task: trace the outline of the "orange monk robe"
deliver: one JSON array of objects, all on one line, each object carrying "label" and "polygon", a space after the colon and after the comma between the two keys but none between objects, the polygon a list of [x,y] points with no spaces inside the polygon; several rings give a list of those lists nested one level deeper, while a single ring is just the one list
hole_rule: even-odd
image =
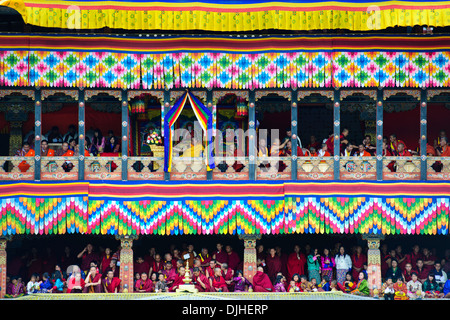
[{"label": "orange monk robe", "polygon": [[70,157],[74,155],[74,152],[73,151],[69,149],[70,150],[68,150],[61,156],[64,157]]},{"label": "orange monk robe", "polygon": [[47,151],[45,154],[43,150],[41,152],[41,156],[43,156],[54,157],[55,155],[55,151],[52,149],[47,149]]},{"label": "orange monk robe", "polygon": [[428,144],[426,146],[426,153],[427,155],[436,156],[436,151],[434,147]]},{"label": "orange monk robe", "polygon": [[450,148],[447,144],[443,149],[440,156],[445,157],[450,157]]},{"label": "orange monk robe", "polygon": [[356,155],[356,156],[363,157],[370,157],[371,155],[370,153],[364,150],[361,154],[359,151]]}]

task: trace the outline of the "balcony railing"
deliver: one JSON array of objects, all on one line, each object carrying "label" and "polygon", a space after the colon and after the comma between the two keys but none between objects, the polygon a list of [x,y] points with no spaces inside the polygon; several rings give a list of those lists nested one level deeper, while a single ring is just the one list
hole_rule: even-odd
[{"label": "balcony railing", "polygon": [[41,157],[41,180],[78,180],[78,157]]},{"label": "balcony railing", "polygon": [[35,176],[34,177],[35,166],[34,157],[0,157],[0,180],[6,181],[15,180],[34,180]]},{"label": "balcony railing", "polygon": [[213,180],[249,180],[249,161],[248,157],[215,157],[215,168],[213,171]]},{"label": "balcony railing", "polygon": [[[169,175],[164,172],[164,157],[127,157],[126,162],[126,179],[135,181],[156,180],[162,180],[166,179],[187,181],[192,180],[249,180],[253,177],[257,180],[291,180],[293,174],[292,167],[293,161],[291,157],[258,157],[252,162],[249,157],[214,157],[215,167],[209,174],[206,169],[206,159],[202,157],[197,158],[175,157],[172,162],[172,169]],[[121,157],[84,157],[84,168],[80,168],[80,157],[41,157],[39,180],[53,181],[58,180],[78,180],[80,176],[80,169],[84,169],[84,180],[123,180],[122,167],[125,160]],[[382,174],[382,180],[420,180],[423,175],[420,156],[412,157],[384,157],[380,160],[382,164],[382,172],[377,172],[377,157],[339,157],[339,180],[376,180]],[[297,167],[297,180],[335,180],[335,162],[334,157],[298,157],[296,161]],[[34,157],[0,157],[0,181],[36,180],[35,170],[36,162]],[[450,157],[426,157],[426,180],[450,180]]]},{"label": "balcony railing", "polygon": [[291,180],[291,169],[292,163],[291,157],[258,157],[256,161],[256,180]]},{"label": "balcony railing", "polygon": [[343,180],[376,180],[376,157],[340,157],[340,178]]},{"label": "balcony railing", "polygon": [[427,179],[430,180],[450,180],[450,157],[427,157]]},{"label": "balcony railing", "polygon": [[333,167],[334,161],[333,157],[299,157],[297,161],[297,180],[333,180]]}]

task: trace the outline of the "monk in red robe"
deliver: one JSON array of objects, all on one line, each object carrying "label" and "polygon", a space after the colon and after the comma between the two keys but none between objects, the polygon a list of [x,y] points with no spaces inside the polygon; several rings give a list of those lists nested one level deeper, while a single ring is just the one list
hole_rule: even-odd
[{"label": "monk in red robe", "polygon": [[269,255],[267,256],[265,261],[266,263],[267,269],[267,273],[270,279],[273,280],[275,279],[277,273],[282,271],[282,263],[280,257],[276,254],[276,250],[272,247],[269,251]]},{"label": "monk in red robe", "polygon": [[222,275],[223,276],[226,283],[229,291],[234,291],[232,290],[234,287],[233,277],[234,275],[234,271],[230,268],[229,267],[227,263],[223,263],[221,267]]},{"label": "monk in red robe", "polygon": [[239,256],[236,252],[235,253],[230,245],[227,245],[225,249],[226,253],[227,251],[228,259],[227,258],[228,262],[227,261],[228,266],[231,270],[236,271],[238,266],[241,261],[240,257]]},{"label": "monk in red robe", "polygon": [[146,293],[155,291],[154,290],[154,286],[152,280],[149,279],[147,273],[143,272],[141,275],[140,279],[136,281],[135,288],[135,292]]},{"label": "monk in red robe", "polygon": [[213,258],[209,255],[208,250],[207,248],[202,248],[201,252],[198,256],[199,261],[200,260],[202,268],[206,268],[208,267],[210,262],[212,259]]},{"label": "monk in red robe", "polygon": [[137,273],[141,274],[144,273],[148,274],[150,269],[150,265],[140,256],[139,256],[136,261],[133,268],[134,268],[134,272]]},{"label": "monk in red robe", "polygon": [[212,259],[209,263],[209,265],[206,269],[205,271],[205,275],[209,278],[213,277],[214,273],[214,269],[217,267],[216,260]]},{"label": "monk in red robe", "polygon": [[213,259],[215,259],[217,264],[220,265],[223,263],[228,263],[228,257],[227,253],[223,250],[223,246],[221,243],[217,243],[216,247],[217,249],[213,256]]},{"label": "monk in red robe", "polygon": [[367,151],[366,151],[364,146],[365,145],[361,144],[358,146],[358,150],[355,155],[355,156],[362,157],[369,157],[372,155]]},{"label": "monk in red robe", "polygon": [[398,140],[396,134],[391,134],[390,137],[390,141],[389,150],[393,156],[399,156],[399,152],[398,148],[399,144],[403,144],[404,148],[402,149],[406,149],[406,145],[402,140]]},{"label": "monk in red robe", "polygon": [[85,286],[83,290],[83,293],[101,293],[102,291],[102,278],[101,274],[97,272],[97,267],[95,266],[91,266],[89,270],[90,270],[85,280]]},{"label": "monk in red robe", "polygon": [[176,269],[175,269],[170,261],[169,261],[165,263],[165,268],[162,272],[162,273],[164,276],[166,283],[169,287],[173,284],[177,277],[177,274]]},{"label": "monk in red robe", "polygon": [[[27,157],[33,157],[35,156],[35,152],[34,149],[31,148],[29,143],[24,143],[22,148],[16,155],[16,156]],[[26,161],[22,161],[18,166],[21,172],[26,172],[30,167],[30,166]]]},{"label": "monk in red robe", "polygon": [[121,281],[118,277],[114,277],[114,274],[112,270],[111,270],[107,272],[107,277],[102,281],[105,294],[106,293],[116,293],[120,292],[120,285]]},{"label": "monk in red robe", "polygon": [[300,246],[295,244],[294,248],[294,252],[289,255],[288,258],[287,265],[288,275],[288,279],[292,279],[293,275],[296,274],[302,275],[305,274],[306,257],[303,253],[300,252]]},{"label": "monk in red robe", "polygon": [[222,270],[219,268],[215,268],[214,271],[214,275],[209,279],[210,281],[210,287],[211,292],[229,292],[227,284],[224,277],[222,275]]},{"label": "monk in red robe", "polygon": [[209,292],[211,291],[210,282],[208,278],[203,274],[201,273],[199,268],[195,267],[193,270],[193,279],[192,284],[194,284],[196,288],[199,292]]},{"label": "monk in red robe", "polygon": [[179,272],[171,287],[169,289],[170,292],[176,292],[180,285],[183,285],[184,283],[183,279],[185,278],[185,274],[186,270],[185,267],[180,267],[179,270]]},{"label": "monk in red robe", "polygon": [[437,150],[437,155],[439,156],[446,157],[450,157],[450,149],[448,145],[448,138],[446,137],[441,137],[440,140],[440,146],[441,148]]},{"label": "monk in red robe", "polygon": [[362,253],[362,249],[361,246],[357,246],[355,254],[353,254],[351,258],[352,260],[352,273],[353,279],[358,279],[359,273],[360,272],[364,269],[364,265],[368,264],[367,263],[367,259],[366,255]]},{"label": "monk in red robe", "polygon": [[161,256],[158,254],[156,254],[153,263],[149,266],[151,266],[150,269],[149,274],[156,273],[157,273],[160,271],[164,270],[164,264],[161,260]]},{"label": "monk in red robe", "polygon": [[261,266],[257,268],[257,272],[255,274],[253,278],[253,287],[255,292],[274,292],[274,288],[272,283],[268,275],[264,273],[264,270]]}]

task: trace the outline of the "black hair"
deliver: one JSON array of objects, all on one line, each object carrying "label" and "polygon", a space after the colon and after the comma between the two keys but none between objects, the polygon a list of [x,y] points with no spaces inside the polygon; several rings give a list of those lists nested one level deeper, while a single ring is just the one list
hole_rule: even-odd
[{"label": "black hair", "polygon": [[[45,139],[41,141],[41,143],[45,143],[44,142],[48,144],[48,140]],[[24,145],[27,144],[26,142]]]}]

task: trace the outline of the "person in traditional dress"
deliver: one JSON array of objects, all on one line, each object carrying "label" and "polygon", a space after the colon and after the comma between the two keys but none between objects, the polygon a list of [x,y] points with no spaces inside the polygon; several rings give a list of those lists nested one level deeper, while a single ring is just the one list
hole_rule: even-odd
[{"label": "person in traditional dress", "polygon": [[308,278],[310,282],[313,278],[320,282],[321,281],[320,276],[320,255],[317,248],[315,248],[307,258],[307,259]]},{"label": "person in traditional dress", "polygon": [[348,271],[345,276],[344,280],[341,282],[337,282],[338,287],[341,291],[345,293],[349,293],[355,289],[356,287],[356,283],[353,278],[352,273],[353,272]]},{"label": "person in traditional dress", "polygon": [[305,273],[306,257],[300,250],[300,246],[295,244],[294,248],[294,252],[293,252],[288,256],[287,267],[288,274],[287,275],[288,279],[292,279],[292,278],[294,274],[298,274],[300,275]]},{"label": "person in traditional dress", "polygon": [[165,282],[164,276],[161,272],[159,275],[158,273],[158,280],[155,285],[155,291],[156,293],[161,292],[168,292],[169,288],[167,285],[166,280]]},{"label": "person in traditional dress", "polygon": [[439,284],[437,283],[433,272],[430,272],[427,279],[423,284],[423,291],[425,295],[426,298],[442,298],[444,295],[441,291]]},{"label": "person in traditional dress", "polygon": [[6,290],[5,298],[16,298],[25,295],[25,289],[22,283],[18,281],[18,277],[12,277],[11,280],[11,282],[7,285]]},{"label": "person in traditional dress", "polygon": [[159,254],[155,254],[155,256],[154,260],[150,266],[149,273],[150,274],[154,273],[153,272],[157,273],[163,270],[164,268],[164,264],[161,258],[161,255]]},{"label": "person in traditional dress", "polygon": [[360,157],[368,157],[372,156],[365,148],[363,144],[360,144],[358,147],[358,149],[356,153],[355,152],[355,156]]},{"label": "person in traditional dress", "polygon": [[42,140],[41,143],[41,156],[44,157],[53,157],[55,156],[55,152],[54,150],[49,148],[48,145],[48,141],[46,140]]},{"label": "person in traditional dress", "polygon": [[205,275],[208,277],[206,278],[211,278],[214,274],[214,270],[217,266],[216,260],[215,259],[211,259],[213,260],[210,260],[209,265],[205,270]]},{"label": "person in traditional dress", "polygon": [[41,282],[39,286],[39,291],[36,293],[52,293],[53,289],[53,282],[52,282],[48,273],[44,273],[42,276],[43,281]]},{"label": "person in traditional dress", "polygon": [[222,274],[222,270],[220,268],[216,267],[214,270],[214,275],[210,279],[210,287],[211,292],[229,292],[227,283],[226,283],[225,279]]},{"label": "person in traditional dress", "polygon": [[443,292],[444,298],[450,298],[450,279],[446,281],[443,288]]},{"label": "person in traditional dress", "polygon": [[[17,151],[15,156],[22,157],[33,157],[35,156],[35,152],[34,149],[32,149],[29,143],[25,142],[23,144],[21,149]],[[26,172],[30,167],[30,166],[24,159],[18,166],[21,172]]]},{"label": "person in traditional dress", "polygon": [[112,270],[109,270],[106,277],[102,281],[103,288],[105,293],[116,293],[120,292],[120,285],[121,281],[118,277],[114,277],[114,274]]},{"label": "person in traditional dress", "polygon": [[39,284],[37,281],[36,275],[33,274],[30,279],[31,280],[27,283],[27,287],[26,288],[27,294],[31,294],[36,293],[39,289]]},{"label": "person in traditional dress", "polygon": [[285,281],[285,277],[281,275],[278,275],[275,282],[274,288],[275,292],[286,292],[287,290],[286,291]]},{"label": "person in traditional dress", "polygon": [[[110,248],[105,248],[105,250],[101,260],[100,267],[100,271],[102,274],[106,274],[106,271],[110,265],[112,258],[112,253]],[[137,269],[139,272],[138,268],[135,267],[137,266],[134,266],[134,270],[136,273]]]},{"label": "person in traditional dress", "polygon": [[340,245],[339,252],[335,257],[336,267],[336,279],[339,284],[344,282],[346,277],[347,272],[351,271],[352,267],[352,262],[351,257],[347,254],[345,253],[345,249],[342,245],[341,247]]},{"label": "person in traditional dress", "polygon": [[399,144],[402,144],[403,146],[403,150],[406,149],[406,144],[401,140],[397,139],[397,135],[395,134],[391,134],[389,138],[390,144],[389,142],[388,148],[390,152],[393,156],[399,156]]},{"label": "person in traditional dress", "polygon": [[301,282],[300,275],[298,274],[294,274],[291,279],[289,283],[289,285],[287,289],[288,292],[301,292]]},{"label": "person in traditional dress", "polygon": [[80,266],[81,270],[85,272],[85,275],[87,275],[90,264],[93,261],[99,261],[99,257],[97,253],[95,253],[92,244],[87,244],[86,246],[77,256],[78,259],[81,259],[81,264]]},{"label": "person in traditional dress", "polygon": [[223,276],[226,283],[229,291],[233,291],[234,283],[233,284],[233,279],[234,271],[230,268],[229,267],[227,263],[223,263],[221,266],[222,276]]},{"label": "person in traditional dress", "polygon": [[398,268],[398,263],[396,259],[392,259],[391,264],[391,266],[387,271],[385,276],[386,280],[389,276],[391,278],[393,282],[396,282],[399,277],[403,278],[403,275],[399,267]]},{"label": "person in traditional dress", "polygon": [[67,282],[67,293],[82,293],[84,289],[85,283],[81,276],[81,272],[75,272],[77,273],[73,273]]},{"label": "person in traditional dress", "polygon": [[170,287],[176,279],[177,277],[177,273],[171,261],[167,261],[165,264],[165,269],[161,271],[164,276],[167,286],[169,286]]},{"label": "person in traditional dress", "polygon": [[393,285],[394,291],[394,300],[409,300],[408,294],[408,290],[406,285],[401,278],[398,278],[396,283]]},{"label": "person in traditional dress", "polygon": [[141,275],[140,279],[137,281],[136,280],[135,288],[135,292],[145,293],[152,292],[154,291],[153,284],[153,282],[148,278],[148,274],[146,272],[142,272]]},{"label": "person in traditional dress", "polygon": [[422,254],[423,266],[426,272],[429,273],[434,267],[435,261],[437,261],[437,257],[427,248],[423,248],[422,250]]},{"label": "person in traditional dress", "polygon": [[255,292],[275,292],[272,282],[267,274],[264,273],[264,271],[263,267],[259,266],[253,278],[253,288]]},{"label": "person in traditional dress", "polygon": [[442,271],[441,262],[437,261],[436,261],[434,265],[434,269],[431,270],[431,271],[434,275],[436,281],[439,285],[441,289],[442,289],[448,278],[447,279],[447,274],[443,269]]},{"label": "person in traditional dress", "polygon": [[367,277],[366,273],[365,273],[361,271],[358,275],[358,281],[356,285],[356,288],[350,292],[351,294],[356,295],[369,296],[370,294],[370,290],[368,284]]},{"label": "person in traditional dress", "polygon": [[93,266],[91,266],[85,280],[85,286],[83,292],[84,293],[101,293],[102,291],[102,278],[101,274],[97,272],[97,267]]},{"label": "person in traditional dress", "polygon": [[213,258],[219,266],[223,263],[228,263],[228,255],[223,248],[223,244],[221,243],[217,243],[216,246],[217,251],[213,253]]},{"label": "person in traditional dress", "polygon": [[424,293],[422,290],[422,282],[420,282],[418,278],[417,273],[414,272],[412,275],[412,280],[410,281],[406,284],[408,297],[413,300],[421,299],[424,297]]},{"label": "person in traditional dress", "polygon": [[196,289],[200,292],[210,292],[211,290],[210,282],[208,278],[203,274],[201,273],[199,268],[194,266],[193,271],[192,284],[194,284]]},{"label": "person in traditional dress", "polygon": [[184,266],[183,266],[179,268],[179,269],[177,277],[172,284],[172,285],[169,289],[170,292],[176,292],[180,285],[183,285],[184,283],[183,279],[185,278],[186,270]]},{"label": "person in traditional dress", "polygon": [[380,293],[380,298],[384,298],[384,300],[394,300],[395,292],[394,287],[394,283],[392,278],[390,277],[388,277],[385,283],[383,283]]},{"label": "person in traditional dress", "polygon": [[230,245],[225,246],[225,250],[228,256],[227,262],[228,266],[231,270],[236,271],[238,267],[241,262],[241,260],[239,256],[233,249]]},{"label": "person in traditional dress", "polygon": [[323,250],[323,254],[320,258],[321,269],[321,273],[322,277],[327,276],[329,280],[333,280],[333,270],[336,266],[335,259],[330,255],[330,251],[327,247]]},{"label": "person in traditional dress", "polygon": [[270,248],[269,253],[265,260],[267,271],[267,273],[269,277],[272,281],[275,280],[276,274],[282,270],[282,266],[281,259],[277,254],[276,256],[276,252],[275,248]]},{"label": "person in traditional dress", "polygon": [[417,276],[419,281],[422,283],[426,280],[429,272],[426,268],[424,268],[423,260],[422,259],[418,259],[416,263],[416,265],[415,272]]}]

